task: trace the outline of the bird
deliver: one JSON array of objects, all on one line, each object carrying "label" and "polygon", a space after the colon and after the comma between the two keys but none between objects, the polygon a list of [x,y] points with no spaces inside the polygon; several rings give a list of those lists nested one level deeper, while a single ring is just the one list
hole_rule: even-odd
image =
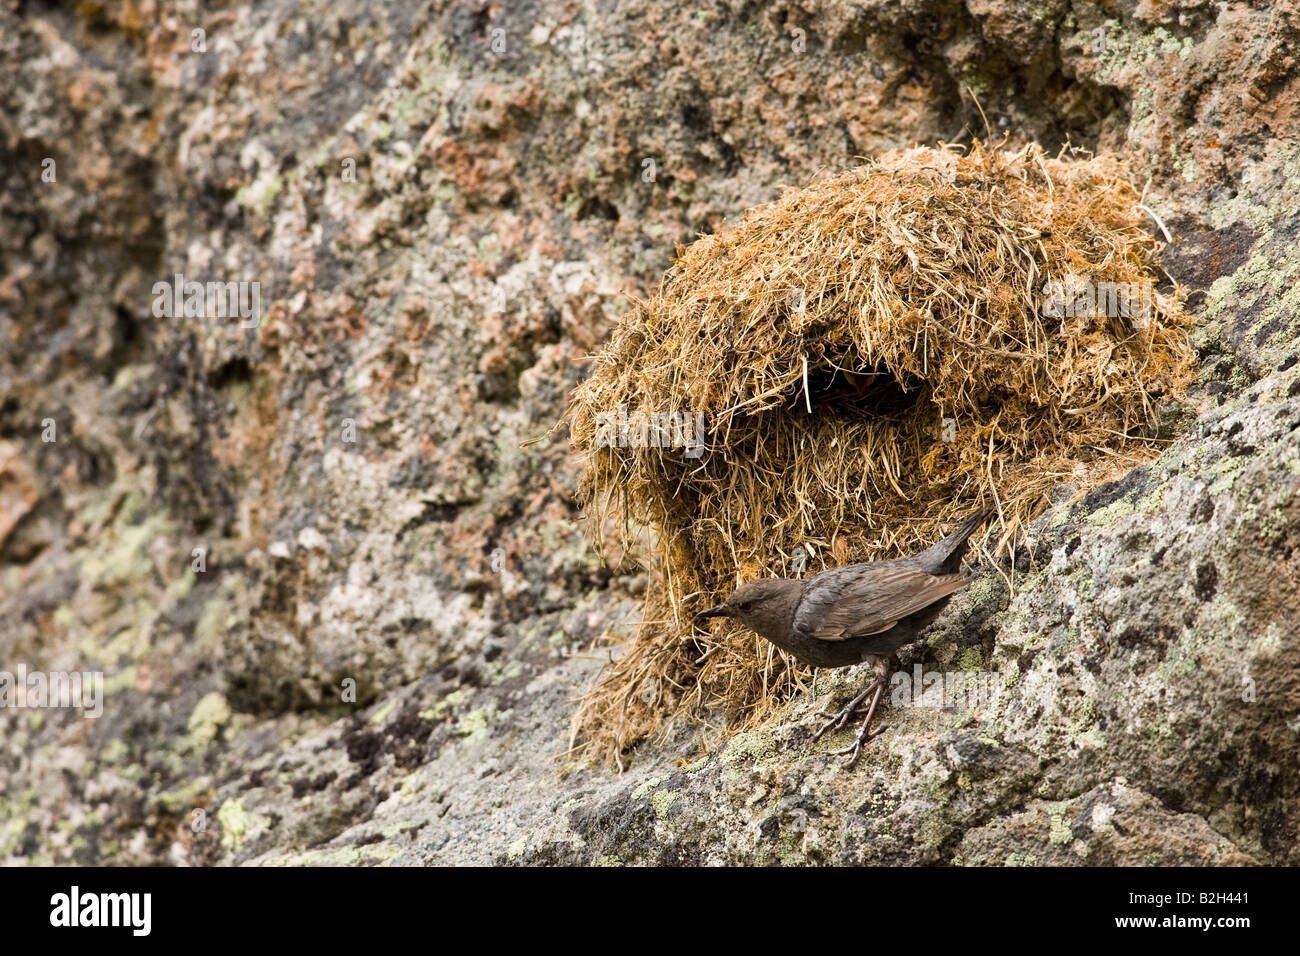
[{"label": "bird", "polygon": [[818,712],[829,721],[812,737],[813,743],[829,731],[839,732],[858,713],[868,696],[872,697],[855,743],[831,755],[849,755],[843,766],[852,768],[867,743],[888,728],[870,729],[897,650],[914,641],[949,601],[950,596],[974,580],[960,568],[970,537],[994,511],[987,507],[971,515],[951,533],[927,549],[909,557],[860,563],[827,569],[807,579],[761,578],[742,583],[723,603],[697,613],[697,622],[720,617],[736,620],[802,662],[817,668],[842,668],[873,660],[876,679],[836,714]]}]

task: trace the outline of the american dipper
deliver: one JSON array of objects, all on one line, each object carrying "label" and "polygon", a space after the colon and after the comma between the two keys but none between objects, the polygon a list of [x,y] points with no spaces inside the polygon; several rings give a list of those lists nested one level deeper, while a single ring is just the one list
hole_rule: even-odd
[{"label": "american dipper", "polygon": [[906,558],[854,564],[826,570],[806,579],[763,578],[743,583],[724,603],[699,613],[696,618],[731,617],[805,663],[815,667],[838,668],[874,660],[876,679],[837,714],[820,713],[830,720],[811,738],[815,741],[829,731],[842,729],[855,715],[868,695],[873,695],[855,744],[832,754],[849,754],[845,767],[855,764],[864,744],[888,728],[882,727],[871,734],[870,727],[890,671],[895,651],[912,642],[948,602],[950,595],[972,581],[960,568],[969,538],[993,511],[986,508],[966,519],[956,530],[920,554]]}]

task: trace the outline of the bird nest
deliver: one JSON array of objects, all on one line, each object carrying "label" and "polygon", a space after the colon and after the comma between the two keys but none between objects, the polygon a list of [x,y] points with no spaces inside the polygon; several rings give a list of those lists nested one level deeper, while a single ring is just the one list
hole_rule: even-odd
[{"label": "bird nest", "polygon": [[808,574],[842,563],[902,555],[931,543],[982,502],[999,508],[1002,543],[1045,506],[1048,491],[1063,482],[1087,488],[1156,455],[1155,409],[1185,386],[1192,369],[1182,291],[1155,287],[1157,242],[1143,227],[1141,199],[1114,157],[1049,158],[1033,145],[1013,153],[977,145],[966,153],[950,147],[909,149],[797,190],[684,248],[652,298],[634,303],[574,396],[565,419],[587,465],[581,492],[599,548],[640,549],[652,574],[640,631],[600,676],[575,716],[575,736],[621,765],[630,747],[685,715],[717,715],[732,729],[758,718],[804,685],[808,673],[768,643],[729,621],[709,633],[693,625],[692,612],[722,600],[742,579]]}]

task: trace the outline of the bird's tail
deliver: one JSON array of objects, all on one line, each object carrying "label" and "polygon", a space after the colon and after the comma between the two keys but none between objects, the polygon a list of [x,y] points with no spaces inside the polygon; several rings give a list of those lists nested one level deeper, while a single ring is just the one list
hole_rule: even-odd
[{"label": "bird's tail", "polygon": [[919,563],[932,574],[945,573],[954,573],[960,569],[960,563],[966,552],[968,539],[996,510],[992,508],[985,508],[967,518],[951,533],[929,548],[919,556]]}]

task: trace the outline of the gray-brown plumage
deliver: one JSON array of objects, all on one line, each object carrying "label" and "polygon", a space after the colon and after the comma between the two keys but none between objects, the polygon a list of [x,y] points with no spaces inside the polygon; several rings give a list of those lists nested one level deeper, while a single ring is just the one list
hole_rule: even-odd
[{"label": "gray-brown plumage", "polygon": [[965,520],[955,531],[922,553],[907,558],[855,564],[826,570],[805,580],[768,578],[743,583],[723,604],[696,615],[702,619],[723,616],[734,618],[803,662],[816,667],[839,668],[874,659],[878,679],[816,734],[814,741],[828,731],[843,728],[869,693],[874,695],[856,744],[839,753],[851,753],[848,766],[855,762],[863,744],[884,730],[868,733],[895,651],[912,642],[945,606],[951,594],[969,584],[971,579],[961,571],[961,563],[969,538],[993,511],[985,509]]}]

